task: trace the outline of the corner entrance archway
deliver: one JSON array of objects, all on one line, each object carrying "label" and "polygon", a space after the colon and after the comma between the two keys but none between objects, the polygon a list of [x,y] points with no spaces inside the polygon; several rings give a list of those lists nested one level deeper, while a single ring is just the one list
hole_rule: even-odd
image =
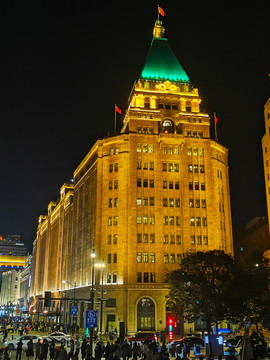
[{"label": "corner entrance archway", "polygon": [[151,331],[155,331],[155,305],[153,301],[149,298],[143,298],[138,302],[137,307],[137,331],[145,331],[147,330]]}]

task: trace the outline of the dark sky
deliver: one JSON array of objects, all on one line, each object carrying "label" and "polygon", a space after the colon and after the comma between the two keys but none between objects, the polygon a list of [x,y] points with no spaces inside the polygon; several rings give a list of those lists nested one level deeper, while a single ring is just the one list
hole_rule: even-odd
[{"label": "dark sky", "polygon": [[[133,83],[139,76],[152,40],[152,31],[157,15],[157,2],[149,0],[132,2],[124,1],[58,1],[18,1],[1,2],[0,109],[1,128],[0,137],[1,148],[0,157],[1,170],[0,187],[0,233],[21,234],[22,239],[30,248],[35,237],[38,216],[47,212],[47,206],[50,201],[58,198],[60,188],[65,181],[71,178],[74,170],[97,139],[113,130],[114,118],[114,103],[125,110]],[[218,136],[221,143],[229,148],[233,228],[242,228],[252,217],[266,215],[266,208],[261,147],[261,138],[264,132],[263,107],[270,95],[270,41],[269,1],[239,2],[233,1],[213,2],[176,0],[159,2],[165,12],[164,24],[169,43],[190,78],[199,91],[203,101],[202,106],[212,115],[215,110],[219,119]]]}]

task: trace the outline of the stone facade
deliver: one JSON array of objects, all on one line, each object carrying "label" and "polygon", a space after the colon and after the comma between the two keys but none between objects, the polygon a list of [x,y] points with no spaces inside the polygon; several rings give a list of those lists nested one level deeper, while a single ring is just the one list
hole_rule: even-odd
[{"label": "stone facade", "polygon": [[[59,203],[50,203],[47,216],[40,216],[35,247],[35,278],[32,294],[38,303],[38,297],[48,290],[72,299],[73,289],[76,284],[76,298],[88,300],[90,295],[91,270],[95,269],[96,300],[102,283],[101,270],[94,268],[90,254],[95,251],[95,262],[104,262],[103,283],[107,301],[104,307],[103,330],[109,331],[118,326],[119,321],[124,321],[128,333],[144,330],[163,331],[166,326],[166,308],[168,289],[166,282],[166,274],[177,268],[181,259],[189,251],[220,249],[233,255],[233,244],[228,167],[228,150],[218,142],[210,139],[210,119],[208,114],[200,108],[201,100],[198,90],[187,80],[171,81],[167,78],[161,79],[146,79],[141,76],[133,89],[120,133],[97,141],[78,167],[74,173],[74,186],[65,184],[61,190],[61,197]],[[84,312],[88,305],[80,302],[77,322],[84,327]],[[66,302],[62,309],[65,321],[70,315],[70,303]],[[164,43],[161,51],[167,52],[168,61],[175,61]],[[63,279],[70,283],[62,284]]]}]

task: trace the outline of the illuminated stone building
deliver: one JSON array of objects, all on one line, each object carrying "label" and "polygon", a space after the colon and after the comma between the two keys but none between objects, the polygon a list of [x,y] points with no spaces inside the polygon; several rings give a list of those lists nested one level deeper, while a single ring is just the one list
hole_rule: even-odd
[{"label": "illuminated stone building", "polygon": [[[95,250],[95,262],[104,261],[104,287],[107,299],[103,311],[103,331],[111,331],[120,321],[124,321],[128,334],[140,330],[164,330],[166,323],[166,297],[168,290],[166,283],[166,274],[176,268],[187,251],[221,249],[233,255],[233,247],[227,149],[216,141],[210,140],[210,119],[208,114],[201,109],[201,98],[169,46],[161,22],[156,22],[151,47],[139,79],[133,89],[120,134],[98,140],[74,172],[74,184],[65,184],[61,189],[59,202],[50,202],[47,216],[40,216],[35,245],[35,272],[32,292],[37,306],[41,306],[38,297],[43,295],[46,290],[54,291],[57,297],[65,291],[65,297],[73,297],[72,284],[76,284],[76,298],[89,298],[91,279],[91,253]],[[77,320],[80,326],[84,326],[84,313],[87,305],[80,301]],[[101,285],[101,270],[95,269],[96,290]],[[61,310],[66,318],[70,311],[66,301]],[[56,300],[52,305],[52,312],[56,311]],[[61,283],[66,279],[71,285]]]},{"label": "illuminated stone building", "polygon": [[[264,173],[265,180],[266,198],[268,214],[268,219],[270,219],[270,98],[269,98],[264,107],[265,132],[265,134],[262,139],[262,151],[263,155]],[[269,225],[269,220],[268,223]]]}]

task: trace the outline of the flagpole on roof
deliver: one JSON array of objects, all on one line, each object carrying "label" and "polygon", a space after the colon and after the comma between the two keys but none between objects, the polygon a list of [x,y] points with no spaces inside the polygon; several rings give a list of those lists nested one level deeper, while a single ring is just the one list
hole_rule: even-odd
[{"label": "flagpole on roof", "polygon": [[215,140],[218,141],[217,132],[217,127],[218,117],[217,119],[216,114],[214,111],[214,117],[215,131]]},{"label": "flagpole on roof", "polygon": [[159,5],[157,5],[158,15],[158,20],[157,20],[159,23]]}]

